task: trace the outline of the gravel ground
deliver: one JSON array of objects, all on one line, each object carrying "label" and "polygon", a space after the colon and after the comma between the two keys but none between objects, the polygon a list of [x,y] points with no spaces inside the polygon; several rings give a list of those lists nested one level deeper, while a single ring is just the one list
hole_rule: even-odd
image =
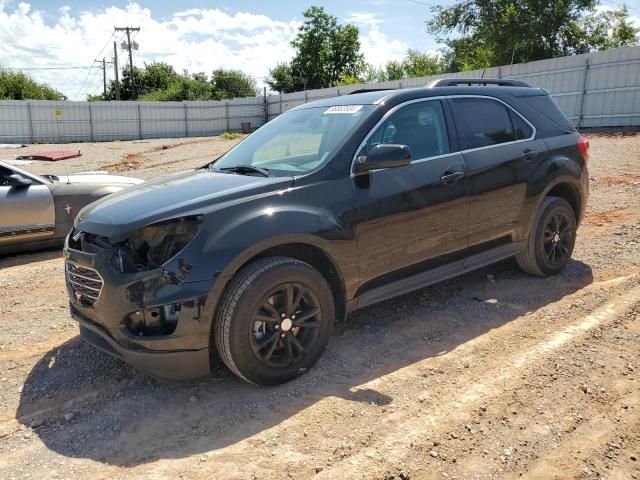
[{"label": "gravel ground", "polygon": [[185,139],[162,139],[131,141],[121,141],[100,143],[50,144],[30,145],[20,149],[0,150],[0,160],[12,160],[19,156],[27,156],[36,152],[68,150],[81,152],[81,157],[55,162],[33,160],[22,168],[38,174],[64,174],[67,170],[71,173],[86,171],[104,170],[122,175],[146,179],[178,171],[201,166],[215,159],[245,137],[241,136],[237,139],[229,140],[219,137],[200,137]]},{"label": "gravel ground", "polygon": [[[591,140],[591,195],[588,213],[579,232],[574,259],[563,273],[547,280],[527,276],[507,261],[359,311],[342,324],[317,367],[294,382],[273,389],[257,388],[239,381],[222,368],[203,381],[182,384],[158,383],[82,343],[66,308],[62,260],[58,251],[0,258],[0,464],[0,478],[194,478],[256,479],[311,478],[414,479],[515,478],[640,479],[640,160],[640,135],[593,136]],[[70,162],[74,171],[105,168],[144,178],[203,164],[234,144],[219,138],[79,145],[84,156]],[[28,168],[39,173],[60,172],[61,165],[35,162]],[[60,146],[36,146],[33,151]]]}]

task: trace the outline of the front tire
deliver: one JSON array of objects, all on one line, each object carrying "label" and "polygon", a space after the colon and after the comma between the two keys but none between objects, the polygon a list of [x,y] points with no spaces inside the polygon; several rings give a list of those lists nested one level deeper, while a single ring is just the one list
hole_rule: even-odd
[{"label": "front tire", "polygon": [[565,268],[571,257],[574,248],[577,228],[577,224],[575,214],[571,206],[566,200],[556,197],[546,197],[541,204],[530,232],[526,248],[516,256],[517,262],[522,270],[536,276],[548,276],[557,274]]},{"label": "front tire", "polygon": [[289,257],[269,257],[255,262],[243,268],[230,283],[222,299],[215,321],[213,334],[216,347],[221,358],[230,370],[242,379],[258,385],[269,386],[280,384],[296,378],[314,365],[322,354],[331,336],[335,317],[334,301],[331,290],[323,276],[309,264]]}]

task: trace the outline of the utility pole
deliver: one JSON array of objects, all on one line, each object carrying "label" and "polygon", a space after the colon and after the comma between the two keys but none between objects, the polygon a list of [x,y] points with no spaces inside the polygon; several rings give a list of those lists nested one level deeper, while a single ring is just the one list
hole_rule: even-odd
[{"label": "utility pole", "polygon": [[[132,56],[132,44],[130,36],[131,32],[139,32],[141,27],[132,27],[126,26],[128,27],[114,27],[116,31],[125,31],[127,38],[127,46],[129,57],[129,64],[130,68],[131,80],[134,92],[133,93],[135,98],[137,98],[136,86],[135,83],[133,67]],[[135,47],[137,50],[137,45]]]},{"label": "utility pole", "polygon": [[114,48],[114,55],[113,60],[115,76],[116,99],[118,102],[120,99],[120,86],[119,79],[118,64],[118,60],[117,45],[115,40],[113,44]]},{"label": "utility pole", "polygon": [[107,99],[106,98],[107,89],[106,70],[106,63],[110,64],[113,62],[106,62],[106,60],[103,56],[103,58],[100,62],[100,60],[95,60],[95,62],[101,64],[101,68],[103,72],[103,98]]}]

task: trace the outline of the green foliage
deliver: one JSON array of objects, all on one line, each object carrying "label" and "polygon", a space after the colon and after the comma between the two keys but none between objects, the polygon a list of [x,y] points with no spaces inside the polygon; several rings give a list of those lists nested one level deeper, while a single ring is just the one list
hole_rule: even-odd
[{"label": "green foliage", "polygon": [[405,72],[403,62],[399,61],[394,61],[392,60],[387,62],[384,68],[383,77],[380,81],[393,80],[397,80],[401,79],[405,77]]},{"label": "green foliage", "polygon": [[203,80],[194,76],[180,75],[169,83],[166,89],[155,90],[141,96],[139,100],[156,101],[176,101],[199,100],[209,100],[213,99],[211,85],[207,80]]},{"label": "green foliage", "polygon": [[359,30],[354,25],[348,24],[342,25],[337,23],[337,17],[327,14],[323,7],[312,6],[303,13],[305,20],[296,37],[291,43],[296,50],[296,54],[290,64],[279,64],[271,70],[266,82],[273,90],[283,93],[300,90],[331,87],[340,83],[341,78],[358,77],[365,71],[364,57],[360,52]]},{"label": "green foliage", "polygon": [[362,78],[350,75],[341,75],[337,82],[335,82],[335,86],[342,86],[358,84],[364,83]]},{"label": "green foliage", "polygon": [[421,77],[444,73],[445,69],[445,64],[442,57],[428,53],[422,53],[416,50],[410,49],[401,61],[390,60],[382,68],[378,69],[372,66],[368,66],[366,71],[367,75],[366,81],[374,81],[379,82],[395,80],[399,80],[405,78]]},{"label": "green foliage", "polygon": [[286,63],[279,63],[269,71],[269,76],[266,80],[266,82],[272,90],[283,93],[291,92],[295,90],[295,86],[293,77],[293,73],[290,65]]},{"label": "green foliage", "polygon": [[48,100],[66,100],[65,96],[48,85],[37,82],[24,73],[4,70],[0,69],[0,99],[5,100],[25,100],[29,99]]},{"label": "green foliage", "polygon": [[443,73],[443,66],[439,56],[427,53],[421,53],[416,50],[409,49],[406,56],[402,61],[402,66],[405,78],[423,77]]},{"label": "green foliage", "polygon": [[[144,68],[133,67],[133,70],[126,68],[122,71],[120,86],[120,100],[173,101],[228,99],[239,97],[255,96],[257,94],[255,81],[250,77],[242,72],[235,70],[215,69],[210,78],[203,72],[190,74],[186,71],[179,75],[172,66],[163,62],[156,62],[149,64],[145,64]],[[107,96],[95,95],[87,97],[89,101],[108,100],[116,100],[116,83],[112,80],[108,87]]]},{"label": "green foliage", "polygon": [[238,132],[225,132],[220,135],[220,138],[231,140],[239,138],[243,136],[243,134]]},{"label": "green foliage", "polygon": [[[447,71],[468,70],[513,63],[520,63],[591,51],[638,43],[638,30],[630,23],[626,8],[616,11],[595,13],[595,8],[598,4],[598,0],[565,0],[559,1],[537,0],[459,0],[455,4],[446,7],[440,6],[434,7],[436,15],[427,25],[428,31],[437,35],[447,46],[444,53]],[[441,38],[452,33],[453,37]]]},{"label": "green foliage", "polygon": [[236,97],[251,97],[257,95],[257,87],[254,79],[248,76],[242,72],[237,70],[229,70],[217,69],[212,72],[211,82],[213,94],[216,99],[230,99]]},{"label": "green foliage", "polygon": [[574,34],[576,41],[575,53],[584,53],[595,50],[603,50],[620,47],[638,45],[640,42],[639,36],[640,28],[636,28],[630,21],[627,7],[623,6],[620,10],[607,10],[588,14],[584,16],[580,23],[573,26]]}]

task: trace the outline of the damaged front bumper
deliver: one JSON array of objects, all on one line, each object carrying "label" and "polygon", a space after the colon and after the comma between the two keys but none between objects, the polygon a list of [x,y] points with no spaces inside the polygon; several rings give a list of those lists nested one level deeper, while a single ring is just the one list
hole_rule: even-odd
[{"label": "damaged front bumper", "polygon": [[184,282],[162,269],[131,273],[122,273],[115,268],[112,260],[116,250],[108,248],[92,253],[70,248],[68,238],[64,250],[66,283],[70,301],[70,311],[73,318],[79,322],[81,337],[97,348],[130,364],[143,372],[156,377],[175,380],[191,379],[208,375],[210,370],[209,342],[211,321],[213,314],[209,299],[214,280]]}]

